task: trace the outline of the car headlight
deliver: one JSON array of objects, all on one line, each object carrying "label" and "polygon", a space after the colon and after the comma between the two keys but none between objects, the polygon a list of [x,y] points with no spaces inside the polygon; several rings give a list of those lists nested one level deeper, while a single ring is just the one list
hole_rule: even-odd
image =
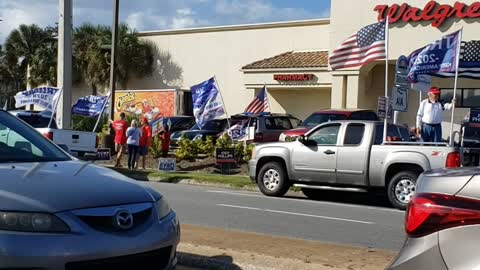
[{"label": "car headlight", "polygon": [[202,134],[198,134],[192,139],[195,140],[202,140],[203,139],[203,135]]},{"label": "car headlight", "polygon": [[57,217],[53,215],[44,213],[35,213],[13,212],[0,212],[0,230],[11,231],[29,232],[50,233],[65,233],[70,231],[70,227]]},{"label": "car headlight", "polygon": [[156,203],[156,207],[158,219],[160,220],[164,218],[171,213],[171,209],[168,203],[164,197],[161,198]]}]

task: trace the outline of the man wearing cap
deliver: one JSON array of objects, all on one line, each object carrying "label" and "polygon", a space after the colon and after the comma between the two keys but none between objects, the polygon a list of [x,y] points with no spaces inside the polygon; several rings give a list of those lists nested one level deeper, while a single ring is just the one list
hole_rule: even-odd
[{"label": "man wearing cap", "polygon": [[416,127],[416,131],[417,135],[420,135],[424,142],[442,142],[442,129],[441,125],[442,119],[442,112],[445,110],[450,110],[455,102],[455,99],[452,99],[452,103],[447,103],[443,104],[439,101],[440,91],[437,87],[431,87],[428,93],[428,99],[423,100],[420,104],[417,115]]}]

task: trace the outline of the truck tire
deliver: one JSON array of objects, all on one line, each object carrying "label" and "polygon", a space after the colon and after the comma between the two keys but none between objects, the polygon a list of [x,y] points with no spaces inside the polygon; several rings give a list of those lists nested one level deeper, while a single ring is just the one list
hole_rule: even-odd
[{"label": "truck tire", "polygon": [[288,190],[290,186],[286,173],[283,167],[280,163],[276,162],[268,162],[262,166],[257,177],[257,184],[260,190],[264,195],[278,197],[285,195]]},{"label": "truck tire", "polygon": [[411,171],[403,171],[394,175],[390,181],[387,190],[388,199],[393,206],[398,209],[403,210],[407,208],[409,202],[412,198],[415,193],[417,179],[419,174],[415,172]]}]

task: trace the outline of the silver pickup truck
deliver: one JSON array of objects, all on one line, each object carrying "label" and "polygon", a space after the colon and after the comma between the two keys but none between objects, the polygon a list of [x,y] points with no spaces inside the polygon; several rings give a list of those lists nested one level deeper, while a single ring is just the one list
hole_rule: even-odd
[{"label": "silver pickup truck", "polygon": [[307,197],[314,198],[321,196],[320,190],[331,189],[352,189],[365,191],[380,190],[386,191],[389,199],[393,206],[400,209],[405,209],[415,191],[416,180],[421,173],[431,169],[460,166],[460,155],[456,148],[445,145],[423,145],[410,142],[398,142],[382,144],[384,122],[346,121],[335,121],[320,125],[311,130],[297,141],[262,144],[255,147],[249,165],[249,174],[251,179],[256,182],[262,193],[268,196],[283,196],[291,186],[300,187]]}]

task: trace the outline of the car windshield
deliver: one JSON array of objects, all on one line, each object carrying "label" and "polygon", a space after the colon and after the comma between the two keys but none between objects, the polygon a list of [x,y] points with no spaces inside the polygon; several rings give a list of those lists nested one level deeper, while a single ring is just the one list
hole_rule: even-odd
[{"label": "car windshield", "polygon": [[63,161],[71,160],[69,156],[62,151],[51,142],[45,138],[29,126],[15,117],[4,111],[0,111],[0,163],[21,162],[40,162]]},{"label": "car windshield", "polygon": [[302,125],[300,126],[305,127],[314,127],[320,124],[330,121],[345,120],[347,116],[340,114],[336,114],[316,113],[318,114],[313,114],[303,121]]}]

